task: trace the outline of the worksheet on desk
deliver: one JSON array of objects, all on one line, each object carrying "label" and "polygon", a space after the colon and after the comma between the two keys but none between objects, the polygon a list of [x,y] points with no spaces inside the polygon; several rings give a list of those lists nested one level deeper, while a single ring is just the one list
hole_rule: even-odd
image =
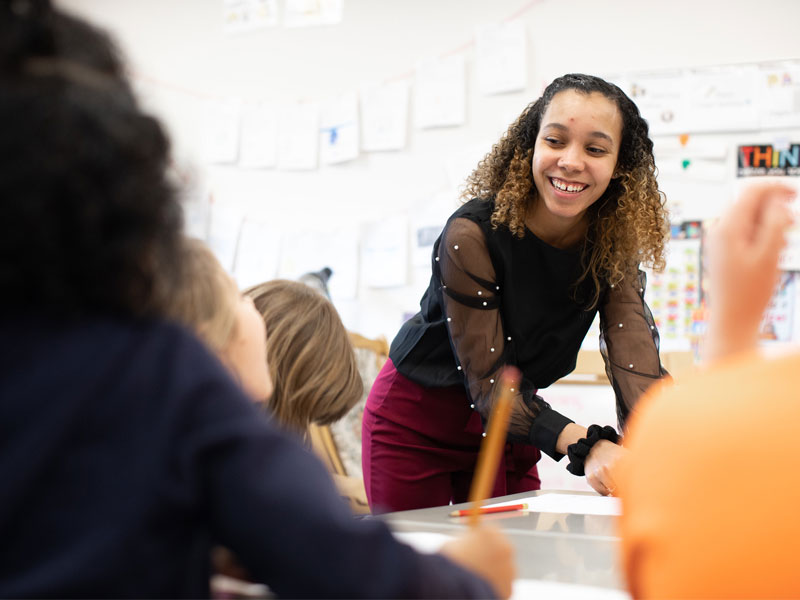
[{"label": "worksheet on desk", "polygon": [[618,498],[609,496],[572,494],[543,493],[537,496],[516,499],[511,501],[485,505],[485,507],[503,506],[524,503],[528,504],[528,510],[532,512],[563,513],[617,516],[621,515],[621,504]]},{"label": "worksheet on desk", "polygon": [[[511,600],[545,599],[552,600],[585,600],[589,597],[593,600],[630,600],[630,596],[623,590],[559,582],[530,579],[515,579]],[[411,546],[420,552],[431,553],[438,551],[442,544],[455,538],[449,535],[432,532],[421,532],[394,532],[395,538]]]},{"label": "worksheet on desk", "polygon": [[[630,595],[623,590],[560,582],[530,579],[515,579],[511,600],[545,599],[552,600],[585,600],[589,598],[593,600],[630,600]],[[409,532],[400,532],[396,531],[392,533],[398,540],[411,546],[419,552],[428,553],[437,552],[445,542],[456,539],[456,537],[436,532],[413,531]]]},{"label": "worksheet on desk", "polygon": [[557,600],[631,600],[631,596],[623,590],[551,581],[528,579],[516,579],[513,585],[513,590],[510,600],[534,600],[538,599]]}]

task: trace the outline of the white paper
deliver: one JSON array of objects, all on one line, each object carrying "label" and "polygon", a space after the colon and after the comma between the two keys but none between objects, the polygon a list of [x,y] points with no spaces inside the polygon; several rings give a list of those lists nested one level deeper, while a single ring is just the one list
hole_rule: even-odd
[{"label": "white paper", "polygon": [[408,249],[407,251],[408,221],[405,217],[395,216],[384,221],[370,224],[365,233],[361,250],[361,261],[363,278],[366,286],[380,288],[401,286],[407,284]]},{"label": "white paper", "polygon": [[208,240],[208,245],[227,272],[232,272],[235,261],[239,233],[243,218],[242,213],[235,207],[213,202],[211,208],[211,215]]},{"label": "white paper", "polygon": [[757,85],[759,116],[759,125],[761,129],[783,129],[800,127],[800,62],[786,62],[773,65],[764,65],[759,69]]},{"label": "white paper", "polygon": [[326,164],[334,164],[354,159],[358,156],[359,147],[358,106],[357,93],[352,91],[323,103],[321,109],[319,142],[321,163]]},{"label": "white paper", "polygon": [[460,188],[465,185],[467,179],[477,167],[479,162],[484,159],[493,146],[494,142],[487,140],[458,148],[454,148],[445,158],[445,167],[450,185],[454,188]]},{"label": "white paper", "polygon": [[284,106],[280,112],[280,117],[278,129],[279,150],[278,155],[278,168],[286,170],[309,170],[317,168],[319,108],[318,103],[297,103]]},{"label": "white paper", "polygon": [[242,117],[240,157],[240,166],[248,168],[262,168],[275,167],[277,163],[278,137],[278,116],[276,106],[266,103],[252,104],[244,110]]},{"label": "white paper", "polygon": [[281,243],[281,229],[260,222],[245,220],[242,224],[239,237],[233,274],[240,289],[244,289],[276,278],[278,268]]},{"label": "white paper", "polygon": [[381,85],[366,85],[362,87],[360,94],[361,122],[362,126],[362,148],[365,152],[403,149],[406,144],[409,89],[408,82],[404,81],[398,81]]},{"label": "white paper", "polygon": [[683,142],[681,136],[661,136],[654,140],[654,151],[657,166],[661,159],[667,158],[716,160],[723,161],[728,157],[730,147],[728,143],[718,140],[708,139],[701,136],[694,136],[686,134]]},{"label": "white paper", "polygon": [[278,22],[278,5],[277,0],[225,0],[223,4],[223,28],[226,33],[230,34],[276,26]]},{"label": "white paper", "polygon": [[643,118],[648,122],[650,135],[680,134],[688,131],[685,82],[686,74],[683,70],[652,73],[630,74],[619,80],[619,85],[637,105]]},{"label": "white paper", "polygon": [[674,158],[670,159],[660,159],[657,163],[659,178],[670,177],[679,178],[685,181],[692,181],[697,182],[701,181],[720,182],[724,182],[730,178],[730,170],[727,164],[723,161],[683,158],[685,159]]},{"label": "white paper", "polygon": [[513,582],[512,600],[631,600],[631,596],[624,590],[560,582],[529,579],[518,579]]},{"label": "white paper", "polygon": [[433,532],[402,532],[394,531],[393,534],[395,538],[422,553],[433,553],[438,552],[445,543],[456,538],[445,534]]},{"label": "white paper", "polygon": [[431,267],[433,245],[440,234],[449,217],[457,209],[457,198],[458,194],[456,190],[446,190],[438,193],[421,203],[412,210],[410,222],[411,250],[411,264],[415,267]]},{"label": "white paper", "polygon": [[285,0],[284,27],[305,27],[336,24],[341,22],[343,10],[343,0]]},{"label": "white paper", "polygon": [[284,235],[281,248],[278,276],[287,279],[298,279],[301,275],[328,267],[333,271],[328,283],[328,289],[333,301],[343,300],[355,298],[357,294],[358,272],[358,232],[355,226],[325,231],[313,231],[291,232]]},{"label": "white paper", "polygon": [[523,21],[477,27],[475,52],[476,56],[476,71],[478,86],[481,93],[488,95],[525,89],[527,84],[526,73],[526,30]]},{"label": "white paper", "polygon": [[419,64],[416,70],[414,101],[415,124],[417,128],[424,128],[460,125],[465,122],[466,106],[465,83],[465,64],[463,55],[457,54],[445,58],[428,60]]},{"label": "white paper", "polygon": [[528,503],[528,511],[534,512],[583,514],[617,516],[621,515],[621,504],[618,498],[609,496],[545,493],[540,495],[504,502],[484,505],[487,507],[502,506],[524,503]]},{"label": "white paper", "polygon": [[233,163],[237,161],[239,142],[239,132],[241,111],[240,104],[237,100],[227,100],[223,101],[210,101],[206,103],[205,110],[203,143],[205,160],[210,163]]},{"label": "white paper", "polygon": [[211,193],[207,186],[197,173],[192,171],[182,172],[175,168],[170,171],[180,179],[178,184],[183,190],[181,205],[183,210],[184,226],[184,232],[186,236],[206,241],[208,237],[211,213]]},{"label": "white paper", "polygon": [[759,120],[759,113],[756,102],[757,69],[752,66],[733,67],[693,71],[683,84],[687,88],[686,100],[687,104],[686,123],[686,131],[695,132],[737,131],[754,130],[758,128]]}]

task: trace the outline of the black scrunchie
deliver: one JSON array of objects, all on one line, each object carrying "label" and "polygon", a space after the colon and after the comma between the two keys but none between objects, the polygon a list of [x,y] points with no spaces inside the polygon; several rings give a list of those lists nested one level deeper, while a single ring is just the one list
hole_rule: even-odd
[{"label": "black scrunchie", "polygon": [[620,437],[612,426],[602,426],[594,424],[588,427],[586,437],[580,439],[575,443],[568,446],[567,453],[570,462],[566,467],[569,472],[577,476],[581,476],[585,475],[584,466],[585,461],[594,445],[601,440],[607,440],[617,444]]}]

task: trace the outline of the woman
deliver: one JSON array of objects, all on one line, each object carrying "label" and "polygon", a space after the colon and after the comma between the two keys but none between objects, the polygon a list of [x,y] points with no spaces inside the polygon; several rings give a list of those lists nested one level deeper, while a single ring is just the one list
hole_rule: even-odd
[{"label": "woman", "polygon": [[[0,1],[0,301],[0,478],[4,488],[0,508],[0,597],[209,597],[210,551],[215,543],[231,548],[257,581],[267,584],[278,597],[508,597],[514,572],[510,543],[497,531],[483,528],[448,543],[438,555],[421,555],[395,540],[384,523],[354,520],[334,490],[321,464],[264,418],[216,358],[192,336],[163,318],[181,275],[179,203],[166,175],[170,145],[159,124],[140,110],[112,44],[105,35],[51,7],[46,0]],[[263,324],[251,341],[265,346]]]},{"label": "woman", "polygon": [[570,452],[570,471],[583,476],[599,493],[608,494],[615,488],[609,469],[622,451],[612,428],[583,428],[553,410],[536,392],[572,371],[580,345],[598,310],[601,318],[601,349],[615,394],[621,427],[642,392],[656,379],[665,375],[658,356],[658,336],[644,300],[644,276],[637,268],[640,261],[663,267],[663,247],[667,226],[663,197],[656,184],[654,160],[646,123],[631,100],[617,87],[593,76],[574,74],[556,79],[522,114],[469,178],[465,198],[472,198],[452,215],[434,247],[431,283],[421,302],[421,311],[403,326],[391,346],[390,359],[373,387],[365,411],[362,440],[365,481],[372,508],[398,510],[465,501],[484,425],[490,411],[497,373],[505,363],[517,365],[525,377],[513,405],[505,463],[501,468],[492,494],[498,495],[540,488],[536,465],[540,450],[557,460]]}]

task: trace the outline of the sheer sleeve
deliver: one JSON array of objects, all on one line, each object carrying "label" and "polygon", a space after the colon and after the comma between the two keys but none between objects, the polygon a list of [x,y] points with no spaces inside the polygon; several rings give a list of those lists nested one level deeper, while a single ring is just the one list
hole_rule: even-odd
[{"label": "sheer sleeve", "polygon": [[607,376],[615,392],[617,413],[620,430],[624,429],[625,424],[637,401],[654,382],[668,374],[661,364],[659,354],[659,336],[651,312],[643,299],[647,276],[637,268],[637,274],[627,278],[620,284],[608,289],[600,308],[600,350],[605,362]]},{"label": "sheer sleeve", "polygon": [[[476,223],[464,218],[457,218],[450,222],[443,233],[436,260],[436,268],[441,282],[444,309],[450,338],[457,361],[456,368],[463,372],[471,402],[486,422],[491,411],[496,380],[502,366],[516,363],[514,342],[504,331],[501,309],[502,290],[489,254],[484,233]],[[551,409],[543,399],[536,395],[536,390],[530,381],[523,377],[520,389],[513,401],[508,437],[509,441],[530,443],[557,460],[562,456],[555,451],[555,443],[559,433],[571,421]]]}]

